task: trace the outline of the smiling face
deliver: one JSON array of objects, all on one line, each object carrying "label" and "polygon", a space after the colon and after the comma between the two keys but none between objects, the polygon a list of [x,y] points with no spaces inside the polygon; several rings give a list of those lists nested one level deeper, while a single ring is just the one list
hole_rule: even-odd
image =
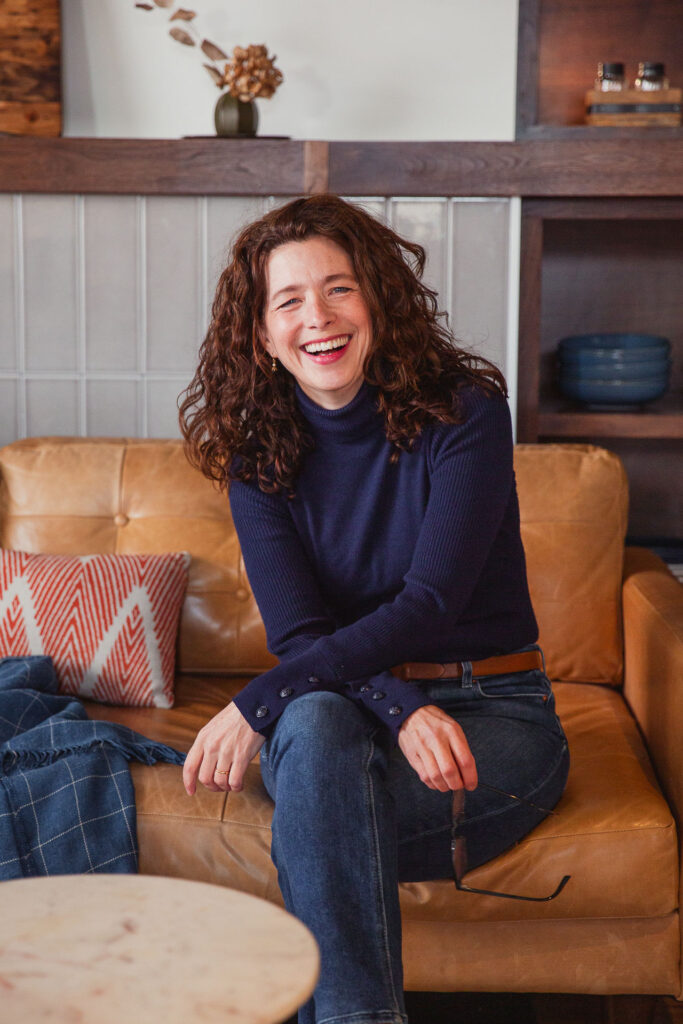
[{"label": "smiling face", "polygon": [[303,241],[282,244],[269,255],[267,266],[267,295],[264,320],[267,351],[292,373],[307,396],[324,408],[337,409],[347,404],[355,397],[363,381],[363,365],[372,343],[371,315],[356,278],[350,257],[342,247],[326,237],[314,236]]}]

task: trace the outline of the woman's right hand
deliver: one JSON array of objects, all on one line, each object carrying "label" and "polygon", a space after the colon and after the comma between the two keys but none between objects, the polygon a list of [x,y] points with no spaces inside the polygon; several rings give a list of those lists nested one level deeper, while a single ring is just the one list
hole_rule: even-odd
[{"label": "woman's right hand", "polygon": [[478,786],[477,773],[475,761],[464,733],[459,724],[437,705],[427,705],[417,709],[402,723],[398,737],[399,747],[422,781],[430,788],[444,792],[461,789],[473,790]]}]

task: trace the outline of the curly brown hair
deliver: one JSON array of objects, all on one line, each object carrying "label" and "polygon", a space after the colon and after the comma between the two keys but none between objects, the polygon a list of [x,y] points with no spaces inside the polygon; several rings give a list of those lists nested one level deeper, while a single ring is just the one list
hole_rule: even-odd
[{"label": "curly brown hair", "polygon": [[331,194],[319,194],[289,202],[246,227],[234,243],[230,261],[220,278],[212,308],[211,323],[199,353],[199,365],[179,407],[179,419],[189,461],[226,490],[230,479],[255,480],[264,492],[282,491],[292,496],[303,457],[313,444],[295,395],[295,378],[283,368],[274,375],[265,346],[264,312],[267,294],[267,265],[269,256],[278,246],[318,236],[335,241],[349,255],[362,294],[370,310],[373,340],[364,365],[365,380],[376,387],[387,439],[394,445],[393,459],[412,448],[425,425],[435,422],[454,423],[463,421],[457,391],[474,381],[487,391],[507,394],[505,379],[495,364],[457,347],[446,323],[446,314],[438,312],[437,295],[421,281],[426,259],[422,246],[404,239],[359,207]]}]

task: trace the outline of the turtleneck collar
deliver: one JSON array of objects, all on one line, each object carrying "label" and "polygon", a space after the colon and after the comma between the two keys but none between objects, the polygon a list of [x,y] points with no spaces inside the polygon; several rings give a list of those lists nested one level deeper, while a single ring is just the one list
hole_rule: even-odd
[{"label": "turtleneck collar", "polygon": [[346,405],[338,409],[330,410],[319,405],[305,394],[296,382],[296,395],[299,406],[315,437],[339,443],[356,440],[367,435],[382,426],[377,407],[377,389],[364,381],[356,396]]}]

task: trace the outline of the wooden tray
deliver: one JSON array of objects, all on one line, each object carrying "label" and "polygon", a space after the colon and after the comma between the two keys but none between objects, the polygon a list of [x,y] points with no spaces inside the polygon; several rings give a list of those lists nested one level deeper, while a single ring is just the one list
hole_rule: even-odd
[{"label": "wooden tray", "polygon": [[60,60],[61,52],[60,0],[0,0],[0,132],[19,135],[60,136],[62,128]]},{"label": "wooden tray", "polygon": [[681,106],[682,90],[677,87],[664,90],[644,91],[633,89],[611,92],[591,90],[585,94],[586,123],[590,125],[629,126],[665,125],[676,126],[681,125]]}]

